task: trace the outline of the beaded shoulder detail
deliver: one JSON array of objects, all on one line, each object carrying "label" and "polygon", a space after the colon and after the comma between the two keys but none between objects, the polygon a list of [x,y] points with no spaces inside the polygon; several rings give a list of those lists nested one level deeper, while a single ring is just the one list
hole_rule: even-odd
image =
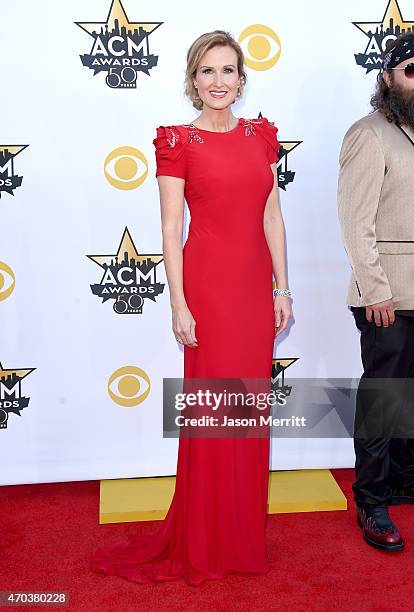
[{"label": "beaded shoulder detail", "polygon": [[201,144],[204,143],[204,140],[200,134],[196,126],[192,123],[188,124],[182,124],[184,128],[188,129],[189,135],[189,141],[190,145],[193,141],[195,141]]},{"label": "beaded shoulder detail", "polygon": [[245,135],[248,136],[252,135],[256,135],[256,126],[262,126],[267,125],[274,126],[274,122],[269,121],[263,117],[259,119],[241,119],[242,124],[245,130]]},{"label": "beaded shoulder detail", "polygon": [[181,126],[173,125],[167,126],[159,126],[156,130],[156,136],[153,141],[155,148],[155,154],[158,162],[171,161],[178,161],[184,154],[188,140],[187,133]]},{"label": "beaded shoulder detail", "polygon": [[179,136],[177,132],[175,132],[173,127],[169,126],[165,128],[166,132],[168,130],[170,135],[169,139],[166,135],[166,140],[168,144],[171,148],[174,147],[179,139]]},{"label": "beaded shoulder detail", "polygon": [[[266,126],[274,126],[274,122],[270,122],[266,118],[252,119],[247,119],[241,118],[240,123],[244,130],[246,136],[257,135],[256,127],[259,126],[265,127]],[[193,123],[188,124],[183,124],[179,127],[186,129],[188,133],[188,141],[190,145],[194,141],[201,144],[205,142],[198,129]],[[180,138],[179,134],[174,128],[174,126],[169,126],[165,129],[169,131],[169,137],[166,136],[166,140],[170,148],[175,147]]]},{"label": "beaded shoulder detail", "polygon": [[[198,129],[195,125],[191,123],[192,124],[183,124],[178,127],[187,129],[188,135],[188,141],[190,144],[194,141],[200,143],[204,143],[204,140],[199,133]],[[164,129],[168,130],[169,136],[170,137],[166,136],[166,140],[170,148],[174,148],[179,140],[180,140],[180,136],[178,132],[175,128],[175,126],[169,126]]]}]

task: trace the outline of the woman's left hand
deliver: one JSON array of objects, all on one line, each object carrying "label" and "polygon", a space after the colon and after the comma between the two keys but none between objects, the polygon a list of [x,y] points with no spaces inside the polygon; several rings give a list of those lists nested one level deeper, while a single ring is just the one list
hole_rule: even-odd
[{"label": "woman's left hand", "polygon": [[286,296],[275,296],[274,299],[275,326],[275,337],[277,336],[286,328],[288,321],[292,315],[292,310],[290,302],[290,298]]}]

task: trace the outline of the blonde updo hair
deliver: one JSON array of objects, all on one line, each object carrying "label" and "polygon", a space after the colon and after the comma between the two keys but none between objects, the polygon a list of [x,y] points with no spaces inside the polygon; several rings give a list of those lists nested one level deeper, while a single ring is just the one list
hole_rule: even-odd
[{"label": "blonde updo hair", "polygon": [[194,78],[201,59],[207,51],[216,46],[229,46],[236,52],[238,73],[240,77],[240,97],[242,96],[247,77],[244,67],[244,55],[240,46],[229,32],[220,30],[215,31],[203,34],[194,41],[187,52],[187,64],[185,78],[185,94],[192,102],[193,106],[198,110],[202,109],[203,103],[194,84]]}]

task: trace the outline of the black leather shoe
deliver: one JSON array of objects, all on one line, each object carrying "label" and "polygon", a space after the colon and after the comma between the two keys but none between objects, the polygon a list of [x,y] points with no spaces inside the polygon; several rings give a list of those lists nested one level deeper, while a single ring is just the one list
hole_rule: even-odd
[{"label": "black leather shoe", "polygon": [[357,506],[357,521],[363,532],[363,536],[366,542],[372,546],[390,552],[403,550],[404,543],[398,529],[389,516],[387,508],[375,506],[369,507],[363,507]]},{"label": "black leather shoe", "polygon": [[389,505],[397,505],[405,503],[408,504],[414,504],[414,487],[394,487],[391,500]]}]

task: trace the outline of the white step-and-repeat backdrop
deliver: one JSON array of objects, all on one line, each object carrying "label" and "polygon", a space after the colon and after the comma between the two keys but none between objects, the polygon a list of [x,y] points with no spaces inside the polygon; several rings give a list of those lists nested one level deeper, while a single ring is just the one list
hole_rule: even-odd
[{"label": "white step-and-repeat backdrop", "polygon": [[[277,124],[283,151],[279,166],[279,181],[287,235],[290,286],[294,295],[294,324],[275,347],[275,360],[293,359],[288,373],[294,377],[358,377],[361,372],[358,335],[345,302],[349,270],[338,227],[336,203],[338,156],[343,135],[352,122],[369,111],[369,100],[378,72],[380,47],[387,38],[413,26],[414,6],[411,0],[348,0],[342,3],[325,0],[262,0],[231,5],[215,0],[203,5],[162,0],[148,4],[137,0],[38,0],[0,1],[1,108],[0,153],[0,484],[78,480],[174,474],[178,439],[162,438],[162,378],[182,376],[183,355],[172,334],[168,290],[161,250],[161,229],[153,143],[156,126],[190,122],[198,115],[183,95],[185,56],[190,43],[202,33],[216,29],[228,29],[241,44],[246,56],[248,83],[243,100],[233,107],[235,115],[253,119],[261,113]],[[272,470],[348,466],[353,464],[352,439],[272,439]]]}]

